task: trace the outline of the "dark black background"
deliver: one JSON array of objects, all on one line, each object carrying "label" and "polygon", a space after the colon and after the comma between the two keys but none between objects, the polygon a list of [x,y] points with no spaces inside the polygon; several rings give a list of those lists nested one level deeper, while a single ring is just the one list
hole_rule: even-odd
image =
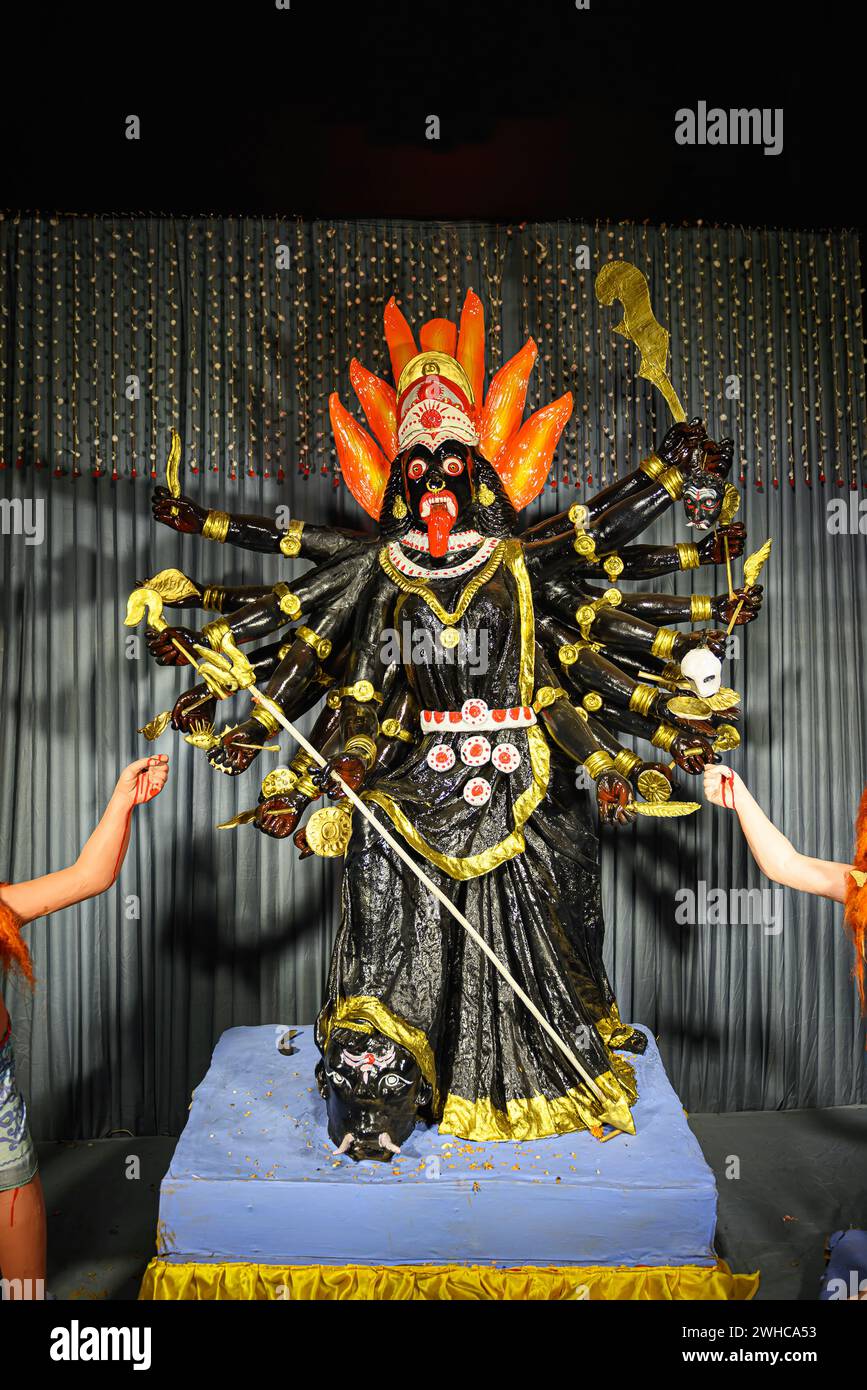
[{"label": "dark black background", "polygon": [[[294,0],[288,12],[265,0],[219,6],[206,2],[25,7],[20,1],[4,11],[5,83],[0,121],[3,158],[0,207],[65,211],[267,212],[315,216],[393,216],[526,220],[564,217],[813,227],[856,226],[861,222],[863,64],[857,11],[834,2],[808,7],[779,3],[682,4],[679,0],[590,0],[590,11],[578,12],[572,0],[513,3],[334,3]],[[703,99],[717,106],[784,107],[784,151],[775,158],[754,147],[680,147],[674,142],[675,110]],[[126,141],[123,120],[132,112],[142,119],[142,140]],[[425,117],[433,112],[441,119],[442,140],[424,139]]]}]

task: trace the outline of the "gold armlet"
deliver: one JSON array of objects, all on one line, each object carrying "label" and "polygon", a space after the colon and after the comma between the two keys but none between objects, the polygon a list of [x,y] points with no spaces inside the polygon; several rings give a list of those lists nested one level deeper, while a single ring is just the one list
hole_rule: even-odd
[{"label": "gold armlet", "polygon": [[639,464],[640,470],[644,472],[650,479],[655,480],[665,471],[666,466],[660,458],[656,454],[651,454]]},{"label": "gold armlet", "polygon": [[312,648],[320,660],[325,661],[332,652],[332,642],[327,638],[321,636],[311,629],[305,626],[299,626],[293,635],[300,639]]},{"label": "gold armlet", "polygon": [[290,769],[296,776],[295,789],[309,800],[316,799],[321,793],[321,788],[317,787],[309,774],[310,769],[316,765],[314,759],[303,750],[299,750],[290,763]]},{"label": "gold armlet", "polygon": [[651,648],[651,654],[659,659],[667,661],[672,657],[675,645],[679,635],[675,630],[661,627],[656,631]]},{"label": "gold armlet", "polygon": [[609,580],[614,584],[625,568],[625,563],[614,551],[603,560],[603,568]]},{"label": "gold armlet", "polygon": [[392,738],[411,744],[415,741],[412,733],[402,727],[396,719],[387,719],[382,722],[381,728],[381,732],[385,737]]},{"label": "gold armlet", "polygon": [[692,594],[690,601],[690,619],[692,623],[707,622],[713,618],[712,599],[710,595]]},{"label": "gold armlet", "polygon": [[682,497],[684,481],[683,475],[680,469],[676,467],[669,467],[655,479],[664,489],[675,502]]},{"label": "gold armlet", "polygon": [[287,615],[291,620],[300,616],[302,609],[302,604],[298,596],[291,592],[287,584],[281,582],[274,586],[273,592],[278,601],[281,612]]},{"label": "gold armlet", "polygon": [[345,754],[358,757],[364,762],[367,769],[372,768],[376,760],[377,748],[375,741],[366,735],[355,735],[348,740],[344,750]]},{"label": "gold armlet", "polygon": [[282,727],[272,713],[258,704],[252,711],[251,717],[263,727],[269,735],[276,733],[278,729]]},{"label": "gold armlet", "polygon": [[532,707],[537,714],[552,705],[558,700],[567,696],[567,692],[560,687],[544,686],[538,690]]},{"label": "gold armlet", "polygon": [[684,571],[699,567],[701,563],[698,547],[695,543],[689,542],[676,542],[675,547],[678,554],[680,571]]},{"label": "gold armlet", "polygon": [[603,607],[611,606],[616,607],[622,603],[622,593],[619,589],[612,587],[605,591],[603,595],[589,603],[583,604],[576,610],[575,618],[581,630],[582,637],[586,642],[589,637],[590,628]]},{"label": "gold armlet", "polygon": [[370,681],[362,679],[347,687],[341,687],[331,692],[328,698],[327,702],[332,708],[336,708],[344,698],[352,698],[360,703],[367,703],[371,701],[382,705],[384,699],[383,695],[375,689]]},{"label": "gold armlet", "polygon": [[629,703],[629,709],[633,712],[645,716],[650,715],[659,692],[654,686],[643,683],[638,683],[632,693]]},{"label": "gold armlet", "polygon": [[203,593],[202,602],[201,607],[207,611],[215,611],[221,613],[226,599],[226,592],[225,588],[218,586],[206,586]]},{"label": "gold armlet", "polygon": [[298,520],[291,520],[279,543],[279,549],[286,557],[293,558],[300,554],[301,544],[301,538],[305,523]]},{"label": "gold armlet", "polygon": [[589,691],[583,697],[581,702],[584,710],[590,713],[594,713],[601,709],[603,702],[602,696],[597,691]]},{"label": "gold armlet", "polygon": [[595,781],[604,773],[615,769],[615,763],[608,753],[602,750],[596,750],[584,760],[583,765],[591,779]]},{"label": "gold armlet", "polygon": [[614,767],[621,775],[627,778],[631,777],[643,761],[638,755],[631,751],[626,749],[621,749],[614,758]]},{"label": "gold armlet", "polygon": [[675,727],[666,723],[662,723],[657,726],[650,740],[653,746],[661,749],[666,752],[670,751],[674,741],[677,737],[680,731]]},{"label": "gold armlet", "polygon": [[224,543],[227,539],[231,518],[228,513],[217,510],[210,510],[203,525],[202,536],[207,539]]}]

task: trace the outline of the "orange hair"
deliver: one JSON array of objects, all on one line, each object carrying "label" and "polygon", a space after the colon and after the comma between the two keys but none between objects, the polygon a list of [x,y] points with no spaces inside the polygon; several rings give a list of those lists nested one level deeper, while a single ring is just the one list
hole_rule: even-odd
[{"label": "orange hair", "polygon": [[[858,884],[855,878],[851,877],[847,888],[845,922],[855,948],[855,962],[853,968],[853,976],[857,985],[862,1013],[867,1013],[867,1001],[865,987],[865,962],[867,958],[867,883]],[[867,872],[867,787],[864,788],[856,821],[855,836],[854,866],[861,873]]]},{"label": "orange hair", "polygon": [[30,953],[20,933],[21,922],[17,915],[0,899],[0,971],[15,971],[26,979],[32,988],[34,984],[34,975]]}]

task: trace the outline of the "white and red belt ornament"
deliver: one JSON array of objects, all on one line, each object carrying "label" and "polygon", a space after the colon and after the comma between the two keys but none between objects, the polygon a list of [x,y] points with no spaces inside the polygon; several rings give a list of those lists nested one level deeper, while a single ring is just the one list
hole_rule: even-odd
[{"label": "white and red belt ornament", "polygon": [[532,727],[538,721],[531,706],[518,706],[506,709],[490,709],[484,700],[472,698],[465,701],[460,711],[421,710],[420,715],[420,725],[423,733],[496,732],[505,732],[515,729]]}]

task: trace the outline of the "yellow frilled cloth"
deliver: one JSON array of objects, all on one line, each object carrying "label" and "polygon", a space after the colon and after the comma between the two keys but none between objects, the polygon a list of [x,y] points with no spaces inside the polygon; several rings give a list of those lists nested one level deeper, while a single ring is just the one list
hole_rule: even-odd
[{"label": "yellow frilled cloth", "polygon": [[353,1266],[284,1266],[237,1263],[176,1263],[154,1258],[146,1270],[139,1296],[141,1300],[436,1301],[677,1300],[750,1300],[759,1286],[759,1274],[735,1275],[721,1259],[716,1266],[574,1267],[524,1267],[505,1269],[477,1265]]}]

